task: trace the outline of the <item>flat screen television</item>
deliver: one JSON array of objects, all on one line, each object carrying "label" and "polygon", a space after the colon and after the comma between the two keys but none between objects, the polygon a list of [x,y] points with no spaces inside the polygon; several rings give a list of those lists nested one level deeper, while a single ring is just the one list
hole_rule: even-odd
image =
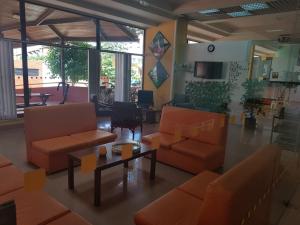
[{"label": "flat screen television", "polygon": [[195,62],[195,65],[194,76],[198,78],[209,79],[223,79],[223,63],[221,62]]}]

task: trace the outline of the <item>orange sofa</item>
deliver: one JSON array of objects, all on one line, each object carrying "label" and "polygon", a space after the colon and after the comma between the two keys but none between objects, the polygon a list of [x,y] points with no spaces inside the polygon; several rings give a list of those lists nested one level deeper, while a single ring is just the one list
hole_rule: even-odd
[{"label": "orange sofa", "polygon": [[[160,146],[157,152],[157,157],[158,161],[165,163],[192,173],[196,174],[204,170],[213,170],[222,166],[224,162],[226,142],[227,138],[227,117],[223,114],[214,113],[175,107],[166,106],[163,109],[158,132],[142,137],[142,142],[150,144],[155,138],[159,137],[160,142]],[[181,137],[176,137],[179,133]]]},{"label": "orange sofa", "polygon": [[69,104],[53,106],[47,106],[26,108],[24,112],[24,120],[27,154],[27,160],[32,163],[42,168],[45,168],[48,173],[55,172],[67,168],[67,154],[72,151],[110,142],[114,141],[117,136],[115,134],[97,129],[97,123],[94,105],[90,103],[81,103],[79,104]]},{"label": "orange sofa", "polygon": [[18,225],[39,225],[43,224],[58,225],[68,224],[77,225],[91,225],[78,215],[72,212],[71,211],[44,192],[43,191],[35,192],[25,192],[24,187],[23,173],[10,163],[10,161],[4,157],[0,155],[0,162],[9,162],[9,164],[0,168],[0,205],[9,201],[14,200],[16,207],[16,216]]},{"label": "orange sofa", "polygon": [[223,175],[207,171],[201,173],[185,183],[150,204],[138,212],[135,216],[135,225],[172,225],[176,224],[185,225],[265,225],[269,224],[269,218],[272,190],[279,174],[280,149],[276,146],[268,145],[259,150],[248,158],[241,162]]}]

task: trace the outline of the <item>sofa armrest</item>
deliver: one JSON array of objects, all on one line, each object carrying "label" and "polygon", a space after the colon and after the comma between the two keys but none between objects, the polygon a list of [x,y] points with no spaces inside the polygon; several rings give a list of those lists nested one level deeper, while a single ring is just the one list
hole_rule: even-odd
[{"label": "sofa armrest", "polygon": [[187,193],[193,196],[202,200],[204,199],[205,193],[207,188],[210,183],[217,179],[220,175],[216,173],[209,171],[204,171],[186,182],[178,187],[177,189],[178,189]]}]

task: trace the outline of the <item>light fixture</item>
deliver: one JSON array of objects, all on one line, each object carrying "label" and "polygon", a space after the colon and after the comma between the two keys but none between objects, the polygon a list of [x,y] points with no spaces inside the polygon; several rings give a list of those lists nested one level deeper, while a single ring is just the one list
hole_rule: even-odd
[{"label": "light fixture", "polygon": [[281,32],[285,30],[281,29],[269,29],[267,30],[266,31],[266,32],[270,33]]},{"label": "light fixture", "polygon": [[211,8],[213,9],[209,9],[197,11],[201,14],[211,14],[216,13],[221,11],[218,9]]},{"label": "light fixture", "polygon": [[250,12],[246,11],[239,11],[235,12],[231,12],[226,14],[232,17],[240,17],[251,16],[252,14]]},{"label": "light fixture", "polygon": [[253,11],[265,9],[269,8],[269,5],[266,3],[261,2],[258,2],[254,3],[242,4],[241,7],[242,8],[246,10]]}]

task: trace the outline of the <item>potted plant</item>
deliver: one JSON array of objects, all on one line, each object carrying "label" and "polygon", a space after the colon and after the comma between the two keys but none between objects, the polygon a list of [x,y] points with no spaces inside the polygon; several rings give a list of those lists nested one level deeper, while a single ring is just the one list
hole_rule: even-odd
[{"label": "potted plant", "polygon": [[244,87],[245,91],[244,95],[243,95],[241,100],[243,105],[245,118],[244,124],[246,128],[250,128],[255,129],[257,124],[256,121],[256,115],[262,111],[263,100],[262,102],[263,91],[265,86],[265,82],[257,79],[248,79],[241,85]]}]

